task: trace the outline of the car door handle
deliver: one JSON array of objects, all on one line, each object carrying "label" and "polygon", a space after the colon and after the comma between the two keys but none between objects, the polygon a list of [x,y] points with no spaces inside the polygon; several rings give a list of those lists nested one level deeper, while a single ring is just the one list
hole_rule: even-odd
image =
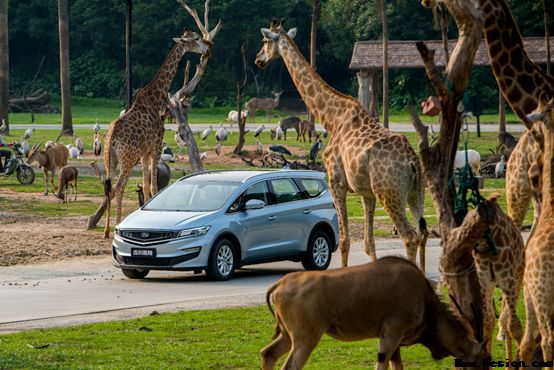
[{"label": "car door handle", "polygon": [[312,210],[310,209],[306,209],[302,212],[305,214],[307,214],[311,213]]},{"label": "car door handle", "polygon": [[268,220],[271,221],[276,219],[278,217],[274,215],[270,215],[272,216],[268,216]]}]

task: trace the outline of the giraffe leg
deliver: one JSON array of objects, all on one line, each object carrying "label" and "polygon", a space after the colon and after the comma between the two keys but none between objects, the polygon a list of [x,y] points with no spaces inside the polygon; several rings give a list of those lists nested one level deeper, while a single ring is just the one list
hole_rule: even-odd
[{"label": "giraffe leg", "polygon": [[483,267],[477,266],[479,282],[480,282],[483,305],[483,338],[485,342],[488,353],[491,353],[492,343],[492,338],[496,321],[492,298],[496,284],[493,280],[489,263],[486,263]]},{"label": "giraffe leg", "polygon": [[385,210],[392,220],[403,240],[407,253],[408,259],[414,263],[416,262],[417,249],[420,243],[420,239],[414,228],[412,226],[407,218],[405,208],[405,203],[401,201],[400,195],[392,194],[388,188],[388,190],[379,192],[379,199]]},{"label": "giraffe leg", "polygon": [[[554,325],[551,317],[548,312],[539,312],[538,314],[539,328],[541,336],[541,346],[543,354],[543,361],[550,361],[554,360],[553,356],[554,348]],[[549,311],[551,302],[543,302],[542,304],[548,307],[541,307],[540,311]],[[548,367],[547,369],[552,369],[552,367]]]},{"label": "giraffe leg", "polygon": [[526,318],[526,326],[524,335],[519,346],[519,356],[520,360],[527,362],[531,361],[535,353],[535,341],[539,333],[538,329],[538,325],[534,302],[533,301],[530,289],[528,285],[524,285],[524,295]]},{"label": "giraffe leg", "polygon": [[143,179],[143,185],[144,202],[147,202],[151,197],[151,177],[150,158],[146,156],[145,156],[141,158],[142,171]]},{"label": "giraffe leg", "polygon": [[122,208],[122,201],[126,184],[132,172],[133,164],[126,163],[122,163],[119,177],[115,188],[116,208],[116,225],[121,222]]},{"label": "giraffe leg", "polygon": [[419,237],[420,239],[418,244],[419,254],[419,265],[422,272],[425,273],[425,250],[428,237],[428,233],[426,223],[424,217],[424,201],[425,193],[423,181],[422,181],[416,185],[412,186],[407,199],[410,210],[414,220],[419,226]]},{"label": "giraffe leg", "polygon": [[159,161],[160,157],[155,155],[153,155],[151,161],[151,194],[152,196],[156,194],[159,191],[157,183],[158,169],[157,165]]},{"label": "giraffe leg", "polygon": [[350,245],[350,240],[348,232],[348,224],[346,200],[346,195],[347,193],[346,188],[341,181],[333,180],[330,176],[330,187],[333,197],[338,219],[339,227],[339,250],[341,254],[341,266],[345,268],[348,264],[348,260]]},{"label": "giraffe leg", "polygon": [[366,196],[362,197],[364,213],[365,215],[364,226],[364,248],[366,253],[374,262],[377,258],[375,248],[375,244],[373,232],[375,206],[376,200],[375,196],[372,193],[371,196]]}]

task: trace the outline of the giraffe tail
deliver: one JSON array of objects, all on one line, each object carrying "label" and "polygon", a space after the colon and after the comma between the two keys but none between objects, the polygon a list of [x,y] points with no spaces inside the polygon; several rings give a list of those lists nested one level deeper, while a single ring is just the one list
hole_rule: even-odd
[{"label": "giraffe tail", "polygon": [[106,200],[107,207],[106,212],[105,226],[104,233],[104,239],[108,239],[109,238],[110,228],[110,221],[111,199],[111,192],[112,188],[111,179],[110,177],[106,177],[103,181],[104,189],[104,196]]}]

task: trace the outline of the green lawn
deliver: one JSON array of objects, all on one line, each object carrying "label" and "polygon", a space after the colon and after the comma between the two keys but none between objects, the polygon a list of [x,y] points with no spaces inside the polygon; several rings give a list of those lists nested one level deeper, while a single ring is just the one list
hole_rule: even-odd
[{"label": "green lawn", "polygon": [[[93,368],[112,369],[138,368],[143,369],[164,368],[197,369],[259,369],[259,350],[271,342],[274,331],[274,320],[265,305],[256,307],[184,312],[156,315],[133,320],[85,325],[58,329],[36,330],[0,336],[0,368],[19,369],[89,369]],[[375,366],[378,347],[378,339],[348,343],[340,342],[325,336],[312,354],[306,368],[311,369],[365,369]],[[408,369],[443,369],[452,368],[452,359],[448,358],[441,361],[434,361],[425,347],[418,345],[401,350],[404,364]],[[503,342],[493,341],[493,359],[499,360],[504,359]],[[521,296],[517,315],[524,321],[524,311]],[[495,300],[500,309],[500,301],[498,293]]]},{"label": "green lawn", "polygon": [[[109,123],[118,117],[120,112],[124,107],[124,103],[113,99],[77,97],[72,97],[72,116],[74,124],[83,124],[94,123],[97,118],[100,123]],[[214,123],[223,122],[227,117],[229,110],[236,110],[236,106],[231,106],[207,108],[203,108],[195,107],[193,102],[193,108],[190,114],[190,123]],[[37,113],[35,116],[35,124],[61,124],[61,113]],[[389,122],[411,122],[410,117],[406,110],[393,110],[390,111]],[[10,123],[19,124],[31,124],[31,115],[28,113],[15,113],[10,115]],[[480,119],[482,123],[494,123],[498,122],[498,115],[495,113],[483,114]],[[273,110],[273,116],[270,122],[275,122],[292,114],[279,109]],[[518,118],[512,113],[508,111],[506,119],[508,123],[520,122]],[[256,115],[256,121],[261,123],[266,121],[265,112],[259,110]],[[436,123],[438,118],[421,115],[422,121],[426,123]],[[52,96],[51,106],[61,107],[60,100],[58,96]],[[306,115],[301,115],[301,118],[306,118]]]}]

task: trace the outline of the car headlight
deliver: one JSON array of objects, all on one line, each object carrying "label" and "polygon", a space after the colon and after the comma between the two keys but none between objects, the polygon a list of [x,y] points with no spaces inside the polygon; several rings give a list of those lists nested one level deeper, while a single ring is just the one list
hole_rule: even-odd
[{"label": "car headlight", "polygon": [[185,238],[195,237],[199,237],[205,235],[208,231],[210,228],[210,226],[204,226],[202,227],[186,229],[183,230],[178,233],[178,237]]}]

